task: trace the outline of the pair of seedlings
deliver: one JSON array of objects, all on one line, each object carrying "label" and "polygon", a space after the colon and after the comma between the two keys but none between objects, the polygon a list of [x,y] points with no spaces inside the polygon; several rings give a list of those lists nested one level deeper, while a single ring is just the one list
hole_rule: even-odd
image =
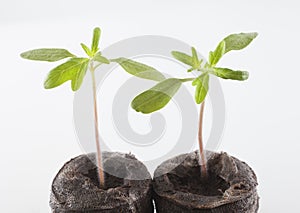
[{"label": "pair of seedlings", "polygon": [[134,76],[158,82],[155,86],[135,97],[130,105],[138,112],[147,113],[151,113],[165,107],[179,89],[183,83],[190,82],[195,86],[195,103],[201,104],[199,116],[199,125],[198,138],[202,173],[203,177],[207,176],[206,161],[204,152],[202,131],[205,101],[208,92],[210,74],[221,78],[242,81],[247,80],[249,75],[247,71],[238,71],[217,66],[217,64],[223,55],[233,50],[239,50],[248,46],[257,35],[257,33],[248,33],[232,34],[223,39],[217,46],[215,50],[209,53],[208,63],[198,59],[196,48],[191,47],[191,55],[176,51],[172,51],[172,56],[176,59],[190,67],[187,72],[195,71],[199,72],[199,76],[194,78],[170,78],[166,79],[159,71],[152,67],[126,58],[109,59],[102,55],[99,49],[99,42],[101,34],[100,28],[95,28],[93,32],[92,44],[90,48],[81,42],[81,46],[88,57],[79,57],[64,49],[47,48],[31,50],[21,54],[21,57],[31,60],[54,62],[68,58],[70,59],[50,71],[44,83],[44,88],[49,89],[54,88],[70,80],[72,90],[77,91],[80,87],[89,69],[92,79],[92,86],[94,106],[94,120],[97,155],[98,172],[100,187],[104,188],[105,184],[104,173],[102,169],[102,160],[100,143],[99,139],[98,118],[95,73],[97,67],[114,62],[119,64],[125,71]]}]

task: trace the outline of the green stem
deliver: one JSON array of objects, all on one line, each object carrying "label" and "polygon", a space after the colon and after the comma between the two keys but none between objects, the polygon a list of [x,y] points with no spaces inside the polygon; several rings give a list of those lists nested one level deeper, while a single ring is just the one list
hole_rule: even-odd
[{"label": "green stem", "polygon": [[100,188],[104,188],[105,186],[105,181],[104,172],[102,168],[103,167],[102,162],[102,155],[99,136],[99,131],[98,126],[99,128],[98,121],[98,116],[97,103],[97,99],[96,92],[97,94],[96,88],[95,71],[95,67],[93,66],[93,62],[91,62],[91,66],[90,69],[92,78],[93,94],[94,112],[94,118],[95,136],[96,141],[97,157],[98,175],[99,178]]},{"label": "green stem", "polygon": [[180,81],[184,83],[185,82],[192,81],[196,78],[182,78],[184,79],[179,79]]},{"label": "green stem", "polygon": [[99,65],[94,66],[94,70],[95,70],[101,65],[103,64],[101,63],[97,64]]},{"label": "green stem", "polygon": [[204,114],[205,100],[204,100],[201,105],[200,109],[199,120],[199,124],[198,139],[200,155],[201,165],[201,176],[204,178],[208,177],[207,176],[206,158],[205,156],[203,142],[203,122]]},{"label": "green stem", "polygon": [[202,72],[207,72],[211,74],[214,74],[214,69],[212,68],[202,68],[198,70]]}]

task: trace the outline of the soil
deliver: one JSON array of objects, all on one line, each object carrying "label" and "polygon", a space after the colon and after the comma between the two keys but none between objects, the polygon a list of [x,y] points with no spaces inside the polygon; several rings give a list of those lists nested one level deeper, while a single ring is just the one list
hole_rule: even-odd
[{"label": "soil", "polygon": [[152,190],[152,183],[151,176],[146,167],[131,154],[126,154],[107,152],[103,152],[103,165],[105,172],[106,187],[103,189],[99,188],[99,183],[96,164],[96,157],[95,153],[79,156],[69,161],[63,166],[54,179],[52,186],[50,201],[50,205],[53,213],[128,213],[153,213]]},{"label": "soil", "polygon": [[[254,213],[258,212],[259,203],[259,199],[256,188],[258,184],[256,176],[252,169],[245,163],[225,153],[220,153],[206,152],[210,157],[207,163],[208,173],[207,178],[201,177],[201,167],[199,164],[199,152],[192,152],[192,153],[180,155],[164,162],[155,170],[153,185],[156,208],[158,213],[183,213],[187,212],[192,213],[197,212],[202,213]],[[171,170],[170,168],[176,168]]]}]

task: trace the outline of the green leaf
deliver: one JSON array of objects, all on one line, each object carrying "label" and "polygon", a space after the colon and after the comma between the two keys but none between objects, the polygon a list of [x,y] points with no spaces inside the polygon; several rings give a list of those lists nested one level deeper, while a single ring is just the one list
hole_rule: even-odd
[{"label": "green leaf", "polygon": [[193,58],[190,56],[184,53],[177,51],[172,51],[171,53],[175,59],[179,60],[180,61],[185,64],[190,65],[188,66],[193,66]]},{"label": "green leaf", "polygon": [[191,68],[187,70],[187,72],[191,72],[195,70],[194,68]]},{"label": "green leaf", "polygon": [[142,78],[157,81],[161,81],[165,79],[165,77],[158,71],[154,68],[144,64],[128,59],[124,58],[119,58],[115,59],[110,60],[117,63],[124,69],[124,70],[133,75]]},{"label": "green leaf", "polygon": [[200,68],[199,67],[200,65],[196,49],[193,47],[191,48],[192,52],[192,55],[193,65],[192,65],[194,69]]},{"label": "green leaf", "polygon": [[90,49],[88,49],[90,48],[86,46],[86,45],[82,43],[80,44],[83,49],[88,56],[92,57],[92,53]]},{"label": "green leaf", "polygon": [[250,33],[246,33],[232,34],[228,36],[224,39],[226,48],[225,49],[225,53],[226,53],[232,50],[239,50],[244,48],[249,45],[252,41],[254,39],[257,37],[258,33],[254,32]]},{"label": "green leaf", "polygon": [[110,62],[106,57],[102,56],[100,52],[98,52],[94,57],[93,59],[98,62],[102,63],[109,64]]},{"label": "green leaf", "polygon": [[160,109],[164,107],[168,103],[178,90],[180,87],[182,83],[179,79],[171,78],[169,78],[159,83],[150,89],[142,93],[136,97],[134,99],[131,104],[132,108],[136,110],[138,112],[146,113],[151,113]]},{"label": "green leaf", "polygon": [[71,57],[75,57],[75,55],[74,55],[67,50],[63,49],[55,48],[43,48],[41,49],[36,49],[21,53],[21,57],[25,59],[41,61],[45,61],[52,62],[58,61],[65,58]]},{"label": "green leaf", "polygon": [[217,47],[216,47],[215,51],[211,52],[210,51],[209,58],[209,62],[211,66],[215,66],[221,58],[225,53],[225,41],[221,41]]},{"label": "green leaf", "polygon": [[93,34],[93,38],[91,48],[92,53],[95,54],[98,50],[99,43],[101,32],[100,28],[96,27],[98,28],[95,28]]},{"label": "green leaf", "polygon": [[215,67],[214,66],[213,71],[214,69],[213,74],[221,78],[225,79],[238,80],[240,81],[247,80],[249,76],[249,73],[246,71],[236,71],[226,68],[219,68]]},{"label": "green leaf", "polygon": [[64,83],[69,80],[71,80],[71,86],[73,91],[75,91],[79,89],[82,83],[82,82],[87,70],[89,62],[89,59],[85,58],[73,58],[68,61],[62,64],[51,70],[47,77],[44,86],[47,90],[48,89],[54,88]]},{"label": "green leaf", "polygon": [[195,96],[195,100],[198,105],[204,101],[208,91],[209,87],[209,75],[206,71],[206,73],[201,74],[198,78],[193,81],[192,84],[194,87],[196,84]]}]

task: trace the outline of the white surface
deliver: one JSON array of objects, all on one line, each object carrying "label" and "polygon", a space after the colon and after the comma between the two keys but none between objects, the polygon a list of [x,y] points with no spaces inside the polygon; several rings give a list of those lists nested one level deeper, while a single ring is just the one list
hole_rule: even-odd
[{"label": "white surface", "polygon": [[188,1],[166,0],[139,1],[135,0],[121,1],[62,1],[55,0],[46,2],[33,0],[21,1],[2,1],[0,10],[1,72],[0,139],[1,143],[0,154],[0,212],[13,213],[21,212],[28,213],[50,212],[48,204],[51,181],[58,170],[66,160],[81,153],[74,133],[72,119],[72,93],[67,85],[52,91],[47,91],[42,88],[42,82],[47,72],[54,65],[47,63],[36,63],[23,60],[18,55],[25,50],[38,47],[65,47],[76,53],[81,53],[79,42],[90,42],[91,31],[95,25],[103,29],[102,46],[106,46],[124,38],[146,34],[155,34],[175,37],[193,45],[203,54],[214,48],[219,40],[230,33],[245,31],[257,31],[260,35],[251,46],[241,53],[230,53],[221,61],[221,65],[250,70],[250,80],[241,84],[228,81],[222,81],[226,102],[227,114],[226,127],[221,149],[249,163],[257,173],[259,180],[260,212],[297,212],[300,173],[297,169],[299,165],[298,153],[300,148],[299,139],[299,123],[300,115],[299,86],[300,72],[297,64],[299,57],[299,2],[290,0],[284,1],[232,1],[206,1],[192,0]]}]

